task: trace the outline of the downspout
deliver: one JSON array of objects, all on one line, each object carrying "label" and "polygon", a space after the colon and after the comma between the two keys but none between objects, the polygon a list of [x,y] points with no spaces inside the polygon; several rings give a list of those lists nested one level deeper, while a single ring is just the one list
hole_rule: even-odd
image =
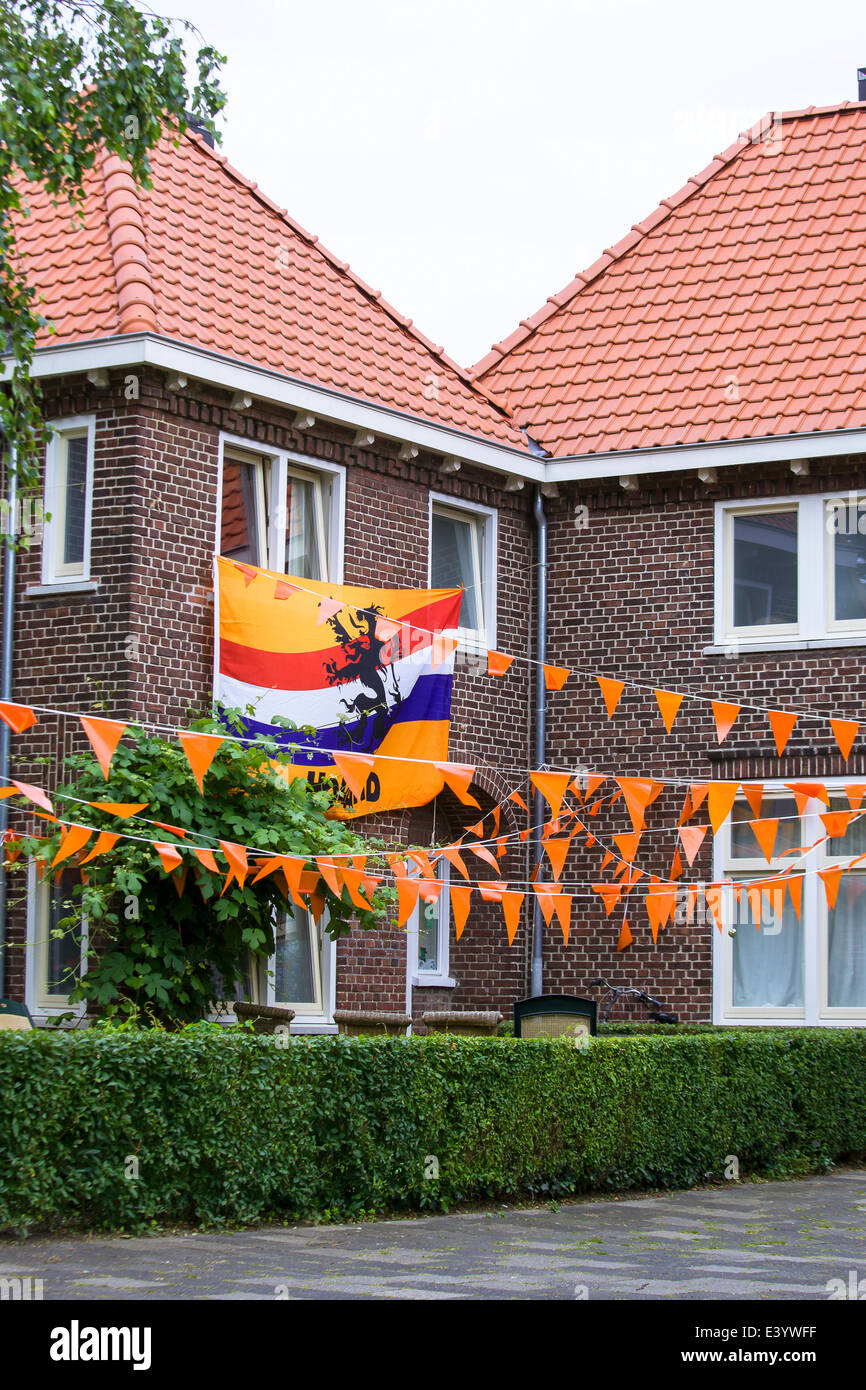
[{"label": "downspout", "polygon": [[[534,761],[533,765],[536,770],[543,768],[546,760],[546,687],[543,664],[546,660],[547,628],[547,523],[540,486],[535,488],[533,511],[537,535],[537,594],[536,679]],[[533,998],[543,993],[543,921],[540,902],[535,896],[531,951],[530,994]],[[533,805],[534,821],[533,841],[536,851],[536,863],[540,863],[542,856],[542,830],[545,819],[544,797],[536,788]],[[539,882],[543,872],[539,868]]]},{"label": "downspout", "polygon": [[[0,649],[0,700],[7,702],[12,699],[12,688],[16,539],[17,484],[16,453],[14,446],[10,445],[8,460],[8,510],[3,540],[4,560],[4,583],[2,617],[2,645]],[[4,997],[6,982],[7,906],[7,884],[5,866],[5,835],[8,825],[8,801],[4,799],[0,803],[0,902],[0,998]],[[9,778],[10,729],[5,721],[0,721],[0,785],[7,785]]]}]

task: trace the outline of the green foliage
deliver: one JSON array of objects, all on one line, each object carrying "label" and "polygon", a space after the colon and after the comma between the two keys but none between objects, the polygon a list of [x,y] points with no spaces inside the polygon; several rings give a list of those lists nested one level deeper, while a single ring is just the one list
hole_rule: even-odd
[{"label": "green foliage", "polygon": [[36,331],[46,323],[16,253],[14,219],[28,210],[15,180],[16,170],[74,208],[83,196],[83,181],[102,146],[129,162],[135,181],[150,186],[149,153],[165,128],[179,135],[188,111],[213,131],[213,119],[226,102],[216,79],[223,57],[207,44],[195,53],[196,79],[191,91],[187,78],[186,40],[196,32],[190,24],[140,12],[129,0],[5,0],[0,9],[0,351],[11,351],[14,363],[9,390],[0,392],[0,426],[18,449],[18,472],[21,489],[37,486],[35,459],[42,428],[38,388],[30,376]]},{"label": "green foliage", "polygon": [[[177,1032],[98,1028],[68,1033],[0,1033],[0,1231],[56,1226],[143,1230],[157,1223],[186,1222],[210,1226],[276,1220],[357,1219],[390,1210],[444,1211],[460,1201],[529,1197],[549,1201],[586,1190],[687,1186],[723,1176],[730,1155],[737,1155],[741,1177],[819,1171],[841,1156],[866,1151],[866,1030],[798,1030],[599,1040],[580,1050],[567,1041],[431,1037],[402,1039],[298,1038],[281,1047],[273,1040],[200,1024]],[[130,1156],[138,1160],[138,1177],[128,1177]]]},{"label": "green foliage", "polygon": [[[218,850],[218,840],[311,860],[317,855],[369,853],[377,842],[363,839],[345,823],[328,818],[331,796],[299,778],[288,784],[275,773],[268,759],[278,751],[272,741],[260,738],[252,747],[230,738],[223,742],[205,778],[205,796],[200,795],[181,745],[130,727],[114,754],[108,784],[92,754],[73,755],[65,763],[72,776],[54,792],[56,810],[61,819],[141,838],[120,838],[113,849],[86,864],[87,882],[75,886],[61,928],[74,927],[84,915],[95,952],[72,1000],[84,999],[108,1015],[119,1013],[171,1024],[195,1019],[215,1006],[221,980],[223,998],[232,998],[250,955],[265,959],[274,952],[274,916],[286,908],[285,887],[280,872],[224,890],[228,866],[218,851],[219,872],[212,873],[184,849],[185,842]],[[347,933],[353,912],[364,928],[374,927],[389,898],[382,889],[373,900],[374,913],[356,911],[345,892],[340,900],[323,884],[328,932],[335,938]],[[124,822],[85,803],[95,801],[149,803],[139,816],[179,829],[177,834],[134,818]],[[43,840],[23,838],[22,849],[48,869],[61,842],[60,829]],[[166,875],[152,841],[177,846],[188,869],[184,893],[179,893],[181,869]],[[225,727],[208,719],[191,724],[193,731],[225,734]]]}]

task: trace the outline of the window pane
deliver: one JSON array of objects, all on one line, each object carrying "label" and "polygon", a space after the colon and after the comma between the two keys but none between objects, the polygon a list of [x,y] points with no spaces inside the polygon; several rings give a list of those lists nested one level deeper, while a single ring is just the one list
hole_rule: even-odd
[{"label": "window pane", "polygon": [[62,564],[67,565],[83,565],[85,544],[86,493],[87,471],[87,436],[66,438],[65,502],[64,511],[65,520],[64,533],[62,540]]},{"label": "window pane", "polygon": [[478,629],[484,626],[479,616],[481,609],[481,596],[478,590],[473,547],[473,539],[478,538],[480,551],[480,539],[477,535],[478,528],[475,519],[464,520],[451,515],[433,513],[432,521],[432,555],[431,574],[433,588],[464,587],[460,619],[461,628]]},{"label": "window pane", "polygon": [[[774,861],[787,851],[802,844],[801,822],[798,815],[796,802],[791,797],[763,796],[760,820],[779,820],[772,853]],[[734,805],[731,820],[731,859],[765,859],[762,848],[748,822],[756,819],[748,803],[737,801]]]},{"label": "window pane", "polygon": [[314,959],[316,929],[309,914],[300,910],[295,914],[288,914],[277,932],[274,972],[274,995],[277,1003],[302,1004],[314,1004],[318,1002],[318,976],[317,963]]},{"label": "window pane", "polygon": [[767,513],[734,517],[734,627],[797,623],[797,512],[765,512]]},{"label": "window pane", "polygon": [[439,940],[440,896],[436,902],[425,902],[419,899],[418,956],[418,971],[439,971]]},{"label": "window pane", "polygon": [[732,1002],[735,1007],[803,1007],[802,930],[789,896],[785,895],[781,920],[773,912],[775,893],[772,889],[769,895],[762,895],[762,919],[760,931],[756,927],[747,895],[743,894],[736,912],[737,933],[733,940],[733,981]]},{"label": "window pane", "polygon": [[[322,494],[324,486],[310,479],[302,479],[289,473],[287,484],[286,511],[287,523],[285,560],[285,573],[316,580],[327,578],[320,542],[320,527],[323,532],[325,519]],[[327,545],[327,533],[324,538]]]},{"label": "window pane", "polygon": [[850,874],[841,879],[835,908],[828,912],[828,1006],[833,1007],[866,1008],[866,875]]},{"label": "window pane", "polygon": [[[834,836],[827,841],[825,849],[827,857],[840,858],[847,858],[866,853],[866,815],[861,819],[852,820],[849,824],[846,833],[840,836]],[[847,799],[843,802],[839,802],[834,798],[831,804],[832,811],[846,811],[850,809]]]},{"label": "window pane", "polygon": [[[855,530],[851,534],[841,531],[834,535],[834,587],[835,593],[834,616],[836,621],[847,621],[866,620],[866,536]],[[839,515],[846,517],[850,509],[846,509]]]},{"label": "window pane", "polygon": [[[77,877],[71,871],[63,873],[59,884],[52,883],[48,917],[48,936],[46,954],[46,976],[44,987],[46,995],[53,998],[63,998],[69,994],[79,977],[81,962],[81,929],[79,923],[61,928],[60,924],[74,912],[76,904],[71,892]],[[57,937],[53,935],[55,930],[62,930],[64,935]]]},{"label": "window pane", "polygon": [[256,485],[256,465],[232,460],[225,458],[223,471],[221,534],[220,553],[228,558],[254,565],[266,565],[266,557],[260,554]]}]

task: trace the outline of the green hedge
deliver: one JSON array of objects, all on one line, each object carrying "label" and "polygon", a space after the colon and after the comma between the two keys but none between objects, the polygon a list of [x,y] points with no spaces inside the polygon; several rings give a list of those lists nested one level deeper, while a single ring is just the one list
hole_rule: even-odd
[{"label": "green hedge", "polygon": [[[866,1030],[811,1030],[649,1037],[598,1039],[583,1050],[566,1041],[432,1037],[401,1039],[301,1038],[280,1049],[272,1039],[193,1028],[174,1034],[156,1032],[4,1033],[0,1043],[0,1231],[63,1226],[136,1230],[179,1221],[211,1226],[268,1219],[346,1218],[400,1208],[441,1211],[460,1201],[646,1186],[689,1186],[723,1172],[729,1154],[738,1156],[741,1174],[783,1175],[827,1166],[842,1155],[866,1150]],[[138,1178],[125,1176],[130,1156],[138,1159]]]}]

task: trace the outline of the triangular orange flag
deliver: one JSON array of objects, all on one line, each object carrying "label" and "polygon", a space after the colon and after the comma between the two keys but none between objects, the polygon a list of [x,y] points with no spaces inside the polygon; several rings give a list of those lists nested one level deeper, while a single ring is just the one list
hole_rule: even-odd
[{"label": "triangular orange flag", "polygon": [[607,916],[611,915],[622,893],[623,887],[622,883],[608,883],[606,884],[591,884],[592,889],[601,897],[605,907],[605,911]]},{"label": "triangular orange flag", "polygon": [[275,580],[274,595],[274,599],[279,600],[287,600],[294,593],[300,592],[297,587],[282,579]]},{"label": "triangular orange flag", "polygon": [[51,799],[39,788],[14,778],[10,778],[10,782],[19,792],[52,815],[54,810]]},{"label": "triangular orange flag", "polygon": [[172,873],[182,862],[182,856],[175,847],[169,844],[154,841],[153,844],[158,853],[166,874]]},{"label": "triangular orange flag", "polygon": [[654,692],[661,716],[668,733],[672,732],[673,724],[684,696],[680,694],[664,690],[656,689]]},{"label": "triangular orange flag", "polygon": [[108,780],[110,773],[110,767],[113,754],[127,726],[126,723],[89,717],[80,716],[80,722],[89,740],[103,773],[104,778]]},{"label": "triangular orange flag", "polygon": [[323,597],[318,606],[316,625],[320,625],[328,621],[341,611],[345,602],[328,597]]},{"label": "triangular orange flag", "polygon": [[543,918],[547,926],[551,924],[554,907],[554,901],[561,890],[546,884],[534,884],[533,887],[539,903]]},{"label": "triangular orange flag", "polygon": [[519,925],[521,908],[525,896],[524,892],[506,891],[501,894],[501,901],[504,915],[509,946],[512,945]]},{"label": "triangular orange flag", "polygon": [[767,862],[771,862],[779,824],[778,819],[769,819],[763,820],[759,819],[748,822]]},{"label": "triangular orange flag", "polygon": [[618,952],[627,948],[633,941],[633,936],[628,923],[624,918],[622,925],[616,948]]},{"label": "triangular orange flag", "polygon": [[454,884],[449,886],[449,905],[455,929],[455,939],[459,941],[461,937],[469,914],[472,888],[464,885]]},{"label": "triangular orange flag", "polygon": [[303,908],[308,907],[301,894],[314,892],[318,885],[319,875],[317,871],[307,871],[303,859],[285,856],[281,858],[283,876],[288,894],[295,903]]},{"label": "triangular orange flag", "polygon": [[340,898],[342,894],[342,880],[339,866],[331,859],[326,856],[316,856],[316,863],[328,886],[336,898]]},{"label": "triangular orange flag", "polygon": [[677,823],[678,828],[691,818],[693,812],[692,800],[690,791],[687,791],[685,797],[681,813]]},{"label": "triangular orange flag", "polygon": [[717,738],[719,745],[725,740],[741,710],[741,706],[731,703],[712,701],[711,704],[716,726]]},{"label": "triangular orange flag", "polygon": [[566,947],[569,943],[570,919],[572,904],[572,897],[568,894],[560,892],[554,896],[554,908],[562,930]]},{"label": "triangular orange flag", "polygon": [[734,804],[739,786],[739,782],[731,781],[714,781],[709,784],[708,799],[708,813],[714,834],[717,834],[721,826],[728,817]]},{"label": "triangular orange flag", "polygon": [[691,800],[691,814],[694,815],[703,803],[708,794],[709,787],[707,783],[690,783],[689,793]]},{"label": "triangular orange flag", "polygon": [[847,762],[860,726],[859,722],[836,719],[830,719],[830,725],[843,759]]},{"label": "triangular orange flag", "polygon": [[640,830],[633,833],[618,835],[613,837],[615,843],[619,849],[622,859],[628,863],[632,862],[636,854],[641,834]]},{"label": "triangular orange flag", "polygon": [[454,845],[442,848],[441,855],[458,870],[465,879],[469,882],[469,874],[464,861],[457,847]]},{"label": "triangular orange flag", "polygon": [[748,802],[754,818],[760,819],[763,795],[763,784],[747,784],[743,783],[742,788],[743,794]]},{"label": "triangular orange flag", "polygon": [[514,657],[492,650],[488,650],[488,670],[489,674],[497,677],[503,676],[508,670],[513,661]]},{"label": "triangular orange flag", "polygon": [[90,852],[81,862],[82,865],[102,854],[111,850],[116,842],[120,838],[119,834],[108,832],[100,832],[94,845]]},{"label": "triangular orange flag", "polygon": [[615,778],[618,784],[622,790],[631,819],[634,830],[639,831],[643,829],[645,824],[644,812],[653,795],[655,784],[652,779],[624,778]]},{"label": "triangular orange flag", "polygon": [[[720,884],[710,884],[705,891],[705,901],[713,916],[720,934],[724,925],[722,892],[724,887]],[[760,912],[757,919],[760,920]]]},{"label": "triangular orange flag", "polygon": [[179,732],[178,738],[183,748],[201,795],[203,795],[203,779],[210,767],[217,752],[224,741],[222,737],[197,733]]},{"label": "triangular orange flag", "polygon": [[824,885],[828,909],[833,910],[836,904],[841,876],[844,871],[842,866],[836,866],[818,871],[818,875]]},{"label": "triangular orange flag", "polygon": [[802,895],[803,874],[793,875],[787,879],[788,890],[791,901],[798,919],[801,920]]},{"label": "triangular orange flag", "polygon": [[462,803],[480,809],[480,803],[468,792],[468,788],[472,781],[475,774],[475,766],[446,762],[438,762],[434,764],[437,771],[441,772],[446,783]]},{"label": "triangular orange flag", "polygon": [[563,868],[571,843],[571,836],[558,838],[549,838],[544,841],[544,849],[548,856],[552,867],[554,880],[560,880]]},{"label": "triangular orange flag", "polygon": [[798,714],[781,711],[767,710],[767,716],[773,733],[778,755],[782,755],[798,718]]},{"label": "triangular orange flag", "polygon": [[399,908],[397,922],[397,928],[404,927],[417,904],[419,892],[418,878],[408,877],[398,877],[396,881]]},{"label": "triangular orange flag", "polygon": [[218,873],[219,869],[213,853],[209,849],[195,847],[193,851],[200,864],[213,873]]},{"label": "triangular orange flag", "polygon": [[846,784],[845,789],[851,808],[855,810],[859,809],[866,794],[866,784]]},{"label": "triangular orange flag", "polygon": [[524,799],[520,793],[515,791],[510,793],[507,799],[518,805],[528,814],[528,807]]},{"label": "triangular orange flag", "polygon": [[257,576],[257,570],[239,562],[235,562],[236,569],[240,571],[244,578],[246,588],[254,581]]},{"label": "triangular orange flag", "polygon": [[497,860],[489,850],[483,846],[470,845],[466,847],[479,858],[490,865],[499,874],[501,873]]},{"label": "triangular orange flag", "polygon": [[829,837],[836,838],[841,838],[845,836],[852,821],[860,817],[853,811],[835,811],[821,814],[820,818]]},{"label": "triangular orange flag", "polygon": [[175,871],[172,875],[172,880],[179,897],[182,897],[184,892],[188,875],[189,866],[185,864],[180,871]]},{"label": "triangular orange flag", "polygon": [[147,807],[149,803],[125,803],[94,801],[86,804],[122,819],[126,819],[137,815]]},{"label": "triangular orange flag", "polygon": [[0,718],[16,733],[20,733],[31,727],[37,723],[37,719],[33,710],[26,706],[4,702],[0,706]]},{"label": "triangular orange flag", "polygon": [[333,752],[332,756],[335,764],[344,780],[357,800],[361,800],[364,794],[369,775],[375,765],[373,756],[354,753]]},{"label": "triangular orange flag", "polygon": [[59,848],[50,866],[52,868],[80,850],[91,836],[92,832],[90,828],[76,825],[72,825],[65,832]]},{"label": "triangular orange flag", "polygon": [[683,868],[679,848],[680,847],[676,847],[673,856],[671,869],[669,877],[673,880],[681,878],[683,873]]},{"label": "triangular orange flag", "polygon": [[571,673],[571,668],[561,668],[553,665],[543,664],[545,684],[548,690],[558,691],[562,688]]},{"label": "triangular orange flag", "polygon": [[595,678],[601,690],[609,718],[613,716],[624,689],[624,682],[597,676]]},{"label": "triangular orange flag", "polygon": [[234,877],[238,884],[242,888],[249,871],[246,847],[230,842],[219,840],[219,844],[230,866],[230,871],[226,885],[231,882]]},{"label": "triangular orange flag", "polygon": [[557,817],[570,781],[570,773],[531,772],[530,777],[531,782],[550,804],[552,817]]},{"label": "triangular orange flag", "polygon": [[705,838],[707,830],[707,826],[696,826],[692,827],[680,826],[679,834],[689,867],[692,866]]}]

